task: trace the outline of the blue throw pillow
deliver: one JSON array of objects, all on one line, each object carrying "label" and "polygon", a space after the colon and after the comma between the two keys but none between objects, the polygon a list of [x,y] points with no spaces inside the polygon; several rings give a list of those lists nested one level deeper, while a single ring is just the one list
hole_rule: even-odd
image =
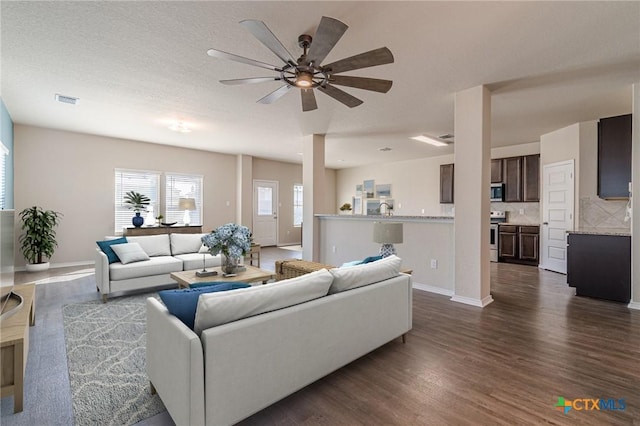
[{"label": "blue throw pillow", "polygon": [[120,261],[118,257],[111,247],[112,245],[121,244],[127,243],[127,239],[124,237],[103,241],[96,241],[97,244],[100,248],[106,255],[108,259],[109,264]]},{"label": "blue throw pillow", "polygon": [[240,288],[249,287],[249,284],[239,283],[228,283],[226,282],[219,285],[210,285],[196,288],[192,288],[173,290],[160,290],[158,294],[170,313],[180,319],[186,325],[193,330],[194,326],[196,310],[200,294],[222,291],[231,290],[235,288]]},{"label": "blue throw pillow", "polygon": [[379,260],[383,259],[381,258],[383,257],[379,255],[377,256],[370,256],[366,258],[362,261],[362,264],[365,264],[370,263]]}]

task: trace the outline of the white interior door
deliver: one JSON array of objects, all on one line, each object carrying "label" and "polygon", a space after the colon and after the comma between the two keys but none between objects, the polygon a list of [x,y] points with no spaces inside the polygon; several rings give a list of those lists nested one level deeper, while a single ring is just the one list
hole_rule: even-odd
[{"label": "white interior door", "polygon": [[566,274],[567,266],[567,231],[573,230],[574,210],[574,160],[543,165],[543,221],[541,229],[541,241],[540,266],[545,269]]},{"label": "white interior door", "polygon": [[254,194],[253,201],[253,226],[252,233],[254,242],[263,246],[272,246],[277,245],[278,225],[278,181],[270,181],[254,180],[253,189]]}]

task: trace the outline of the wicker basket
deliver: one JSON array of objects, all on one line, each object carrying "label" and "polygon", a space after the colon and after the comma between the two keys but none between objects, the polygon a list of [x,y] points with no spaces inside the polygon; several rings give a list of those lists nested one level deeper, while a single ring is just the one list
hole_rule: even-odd
[{"label": "wicker basket", "polygon": [[275,261],[276,279],[278,281],[299,276],[325,268],[328,269],[334,268],[334,266],[314,262],[306,261],[299,259],[288,259],[284,260]]}]

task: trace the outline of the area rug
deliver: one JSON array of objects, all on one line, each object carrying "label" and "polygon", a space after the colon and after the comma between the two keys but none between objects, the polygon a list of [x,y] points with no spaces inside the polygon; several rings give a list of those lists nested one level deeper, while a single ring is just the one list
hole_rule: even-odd
[{"label": "area rug", "polygon": [[63,318],[67,356],[75,425],[130,425],[166,410],[158,395],[151,395],[146,369],[146,324],[145,301],[150,294],[110,299],[107,304],[97,301],[67,305],[63,307]]}]

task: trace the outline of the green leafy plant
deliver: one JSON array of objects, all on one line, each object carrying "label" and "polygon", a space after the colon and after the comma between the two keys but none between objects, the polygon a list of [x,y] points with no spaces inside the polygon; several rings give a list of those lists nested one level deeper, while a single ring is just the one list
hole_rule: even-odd
[{"label": "green leafy plant", "polygon": [[349,203],[344,203],[339,209],[339,210],[344,211],[351,211],[352,209],[351,204]]},{"label": "green leafy plant", "polygon": [[147,207],[151,202],[150,198],[144,195],[134,191],[130,191],[125,194],[124,199],[124,203],[127,208],[132,210],[135,212],[147,211]]},{"label": "green leafy plant", "polygon": [[23,223],[21,228],[24,233],[19,237],[22,253],[26,260],[32,264],[38,264],[43,263],[43,257],[49,258],[53,255],[57,242],[55,238],[55,227],[59,224],[61,213],[50,210],[44,210],[36,205],[20,212],[19,217]]}]

